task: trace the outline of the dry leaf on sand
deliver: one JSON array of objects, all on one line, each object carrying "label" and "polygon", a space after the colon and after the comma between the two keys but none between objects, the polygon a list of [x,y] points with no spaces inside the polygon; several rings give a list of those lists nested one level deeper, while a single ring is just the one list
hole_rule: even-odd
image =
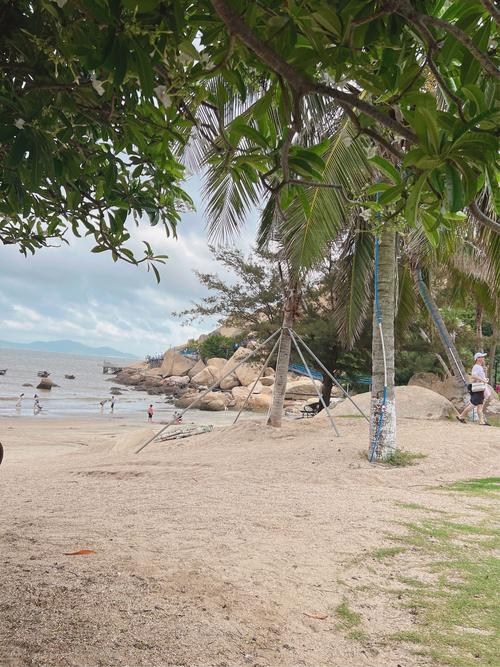
[{"label": "dry leaf on sand", "polygon": [[321,620],[328,618],[328,614],[320,612],[316,612],[310,613],[304,612],[304,615],[310,618]]},{"label": "dry leaf on sand", "polygon": [[90,549],[82,549],[74,552],[64,553],[64,555],[72,556],[81,555],[87,555],[91,554],[96,553],[94,550]]}]

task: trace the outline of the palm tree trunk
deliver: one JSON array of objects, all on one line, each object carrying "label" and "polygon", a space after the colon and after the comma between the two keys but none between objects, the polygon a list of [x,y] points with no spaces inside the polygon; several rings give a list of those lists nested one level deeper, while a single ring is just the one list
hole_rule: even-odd
[{"label": "palm tree trunk", "polygon": [[394,338],[396,263],[396,232],[384,229],[380,235],[378,255],[378,285],[377,294],[378,298],[374,304],[372,348],[372,389],[370,423],[370,461],[385,461],[396,451],[396,409],[394,389]]},{"label": "palm tree trunk", "polygon": [[291,349],[291,337],[289,331],[293,326],[295,321],[300,295],[297,284],[293,284],[285,301],[283,320],[283,329],[281,335],[281,339],[278,350],[278,356],[276,366],[275,382],[273,388],[273,400],[267,424],[276,427],[281,427],[284,402],[285,398]]},{"label": "palm tree trunk", "polygon": [[417,287],[424,303],[432,319],[446,353],[450,366],[455,377],[465,385],[468,383],[467,375],[459,354],[448,331],[435,301],[430,291],[424,281],[422,275],[420,268],[417,266],[412,268],[412,274]]}]

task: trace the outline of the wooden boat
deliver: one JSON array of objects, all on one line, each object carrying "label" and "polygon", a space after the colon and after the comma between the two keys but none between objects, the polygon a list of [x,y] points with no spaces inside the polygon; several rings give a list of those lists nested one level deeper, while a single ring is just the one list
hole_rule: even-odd
[{"label": "wooden boat", "polygon": [[40,377],[45,378],[49,376],[51,374],[47,371],[38,371],[37,376]]},{"label": "wooden boat", "polygon": [[7,371],[7,369],[0,369],[0,375],[5,375]]},{"label": "wooden boat", "polygon": [[69,379],[71,380],[75,379],[75,375],[70,374],[66,374],[64,375],[65,379]]}]

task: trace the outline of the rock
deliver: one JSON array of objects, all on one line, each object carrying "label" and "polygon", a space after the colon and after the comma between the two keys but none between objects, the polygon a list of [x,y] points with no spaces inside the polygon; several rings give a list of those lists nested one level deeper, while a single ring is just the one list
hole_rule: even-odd
[{"label": "rock", "polygon": [[33,387],[33,384],[29,383],[25,383],[21,386],[26,387]]},{"label": "rock", "polygon": [[271,367],[267,367],[264,372],[264,377],[269,377],[274,378],[275,376],[275,370]]},{"label": "rock", "polygon": [[111,393],[117,393],[115,394],[122,393],[122,388],[116,387],[111,387],[110,390]]},{"label": "rock", "polygon": [[242,386],[249,386],[256,380],[259,375],[261,368],[258,364],[254,363],[248,363],[244,362],[240,367],[236,369],[234,373]]},{"label": "rock", "polygon": [[226,365],[227,364],[227,360],[223,358],[211,358],[207,360],[207,366],[211,366],[217,368],[220,378],[223,374],[222,371]]},{"label": "rock", "polygon": [[[234,400],[234,409],[240,409],[249,395],[251,387],[237,386],[232,389],[231,393]],[[247,405],[247,409],[252,409],[251,404],[252,400],[262,393],[264,388],[259,382],[257,384]]]},{"label": "rock", "polygon": [[196,386],[210,386],[217,382],[219,376],[217,367],[207,366],[204,369],[191,378],[191,383]]},{"label": "rock", "polygon": [[486,415],[500,415],[500,399],[498,395],[490,385],[492,392],[491,396],[485,403],[485,411]]},{"label": "rock", "polygon": [[226,362],[222,370],[222,375],[232,369],[252,352],[248,348],[240,347],[234,353]]},{"label": "rock", "polygon": [[437,375],[433,373],[429,372],[420,372],[413,375],[408,382],[408,386],[418,386],[426,388],[431,388],[433,384],[441,382],[441,378]]},{"label": "rock", "polygon": [[38,389],[51,390],[53,386],[56,386],[50,377],[45,377],[41,379],[39,383],[36,387]]},{"label": "rock", "polygon": [[196,364],[188,371],[188,375],[191,379],[192,378],[198,373],[202,371],[206,366],[206,365],[201,359],[196,362]]},{"label": "rock", "polygon": [[231,374],[222,380],[220,382],[220,388],[224,390],[230,390],[240,385],[240,383],[238,379],[234,373],[231,373]]},{"label": "rock", "polygon": [[[427,420],[433,420],[444,419],[455,413],[453,405],[448,399],[429,389],[413,385],[414,386],[400,386],[395,388],[396,406],[396,413],[398,417],[405,418]],[[338,402],[333,409],[333,416],[359,416],[359,413],[348,399]],[[358,406],[369,416],[370,412],[371,392],[366,392],[352,397]],[[323,419],[327,418],[324,410],[314,419]]]},{"label": "rock", "polygon": [[304,399],[311,396],[317,396],[316,389],[321,393],[322,383],[318,380],[314,380],[314,384],[309,378],[304,378],[287,382],[285,398],[289,400]]},{"label": "rock", "polygon": [[201,399],[199,406],[200,410],[214,411],[218,411],[225,410],[229,402],[229,398],[225,393],[221,392],[210,392]]},{"label": "rock", "polygon": [[170,349],[165,353],[162,364],[159,370],[164,377],[175,376],[182,376],[187,374],[189,370],[195,366],[197,362],[196,360],[181,354],[174,349]]},{"label": "rock", "polygon": [[119,383],[126,385],[136,385],[143,381],[145,377],[144,373],[133,370],[123,370],[114,376],[113,380]]},{"label": "rock", "polygon": [[115,396],[117,395],[121,395],[124,393],[121,391],[116,389],[112,389],[111,388],[110,393]]},{"label": "rock", "polygon": [[267,376],[263,376],[265,377],[261,377],[260,381],[262,385],[266,386],[270,386],[274,385],[274,375],[273,377]]},{"label": "rock", "polygon": [[250,410],[258,412],[263,410],[263,412],[267,411],[272,403],[272,394],[262,393],[257,394],[253,394],[250,398],[248,406]]},{"label": "rock", "polygon": [[[174,401],[174,405],[179,408],[185,408],[189,406],[197,397],[201,395],[200,392],[191,390],[179,397]],[[197,405],[194,406],[197,408]]]},{"label": "rock", "polygon": [[181,387],[186,387],[190,382],[190,378],[187,374],[183,376],[171,376],[163,380],[162,385],[167,385]]}]

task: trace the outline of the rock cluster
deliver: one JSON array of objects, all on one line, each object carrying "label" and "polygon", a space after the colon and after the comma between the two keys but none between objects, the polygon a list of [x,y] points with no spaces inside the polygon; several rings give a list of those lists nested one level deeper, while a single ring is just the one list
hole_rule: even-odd
[{"label": "rock cluster", "polygon": [[[166,351],[161,367],[150,369],[136,365],[126,368],[113,378],[118,383],[133,386],[137,389],[146,391],[150,394],[163,394],[173,399],[177,407],[183,408],[199,398],[199,402],[196,407],[203,410],[214,411],[230,409],[239,410],[245,402],[247,409],[255,411],[267,411],[272,403],[275,370],[268,366],[250,395],[252,387],[259,375],[261,368],[260,364],[250,361],[237,366],[252,351],[240,346],[230,359],[212,358],[205,362],[183,355],[174,349]],[[303,402],[317,393],[315,387],[308,378],[298,379],[290,374],[287,388],[285,407],[294,406],[298,401]],[[201,398],[204,391],[214,385],[214,389]],[[316,387],[321,390],[321,383],[315,380]]]}]

